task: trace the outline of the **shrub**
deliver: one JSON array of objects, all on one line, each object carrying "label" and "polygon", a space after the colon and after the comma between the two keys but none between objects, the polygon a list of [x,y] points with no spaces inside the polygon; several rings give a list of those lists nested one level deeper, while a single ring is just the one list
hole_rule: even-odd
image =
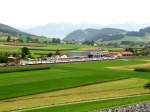
[{"label": "shrub", "polygon": [[150,91],[150,82],[144,85],[145,90],[146,89],[149,89]]},{"label": "shrub", "polygon": [[144,67],[146,68],[142,67],[144,68],[140,67],[142,68],[135,68],[135,71],[142,72],[150,72],[150,67]]},{"label": "shrub", "polygon": [[6,52],[7,53],[0,53],[0,63],[7,63],[8,61],[8,57],[10,54]]}]

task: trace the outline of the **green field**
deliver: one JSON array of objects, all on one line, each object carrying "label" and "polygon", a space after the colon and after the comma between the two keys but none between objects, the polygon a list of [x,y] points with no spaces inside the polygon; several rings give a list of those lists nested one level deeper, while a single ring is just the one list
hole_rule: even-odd
[{"label": "green field", "polygon": [[19,53],[21,52],[21,48],[24,47],[28,47],[31,53],[32,54],[36,57],[38,57],[42,55],[46,55],[50,52],[55,53],[56,50],[59,50],[62,54],[66,54],[68,51],[73,50],[79,50],[92,48],[93,49],[97,47],[87,45],[71,44],[46,44],[48,45],[42,44],[28,43],[24,43],[20,44],[22,43],[17,44],[16,42],[16,44],[6,43],[0,43],[0,53]]},{"label": "green field", "polygon": [[149,73],[140,73],[128,71],[113,71],[106,68],[104,67],[110,66],[132,64],[142,63],[142,61],[138,60],[125,61],[119,60],[117,61],[110,61],[94,62],[90,62],[75,64],[67,64],[55,65],[51,66],[51,69],[47,70],[32,71],[22,72],[0,74],[0,99],[4,99],[14,97],[26,95],[30,94],[34,94],[42,92],[51,91],[67,88],[79,86],[84,85],[101,82],[126,78],[133,77],[149,78],[150,77]]},{"label": "green field", "polygon": [[135,71],[142,72],[150,72],[150,67],[149,66],[147,67],[139,67],[135,69]]},{"label": "green field", "polygon": [[51,52],[51,53],[55,53],[57,49],[58,50],[59,50],[61,54],[66,54],[70,51],[74,50],[75,51],[95,50],[98,50],[103,49],[104,51],[117,52],[124,51],[124,49],[122,48],[109,48],[94,46],[87,45],[73,44],[53,44],[55,43],[45,44],[29,43],[0,43],[0,53],[7,53],[11,54],[16,53],[20,54],[21,52],[21,48],[24,47],[28,47],[33,57],[39,57],[45,55],[46,55]]},{"label": "green field", "polygon": [[41,70],[50,69],[50,66],[45,64],[41,65],[32,65],[20,66],[16,65],[18,66],[12,66],[14,67],[10,66],[0,67],[0,73],[6,73],[19,72],[28,71]]},{"label": "green field", "polygon": [[148,82],[148,80],[147,79],[133,78],[128,78],[130,79],[125,79],[100,83],[84,86],[73,88],[55,91],[51,92],[47,92],[39,94],[26,96],[21,97],[17,98],[9,99],[4,101],[0,101],[0,106],[1,110],[12,110],[25,108],[29,108],[46,105],[57,106],[61,104],[63,104],[88,101],[99,99],[106,99],[116,97],[122,97],[130,95],[140,94],[144,94],[149,92],[149,91],[143,88],[144,84]]},{"label": "green field", "polygon": [[111,99],[105,100],[95,101],[83,103],[71,104],[60,106],[52,107],[48,108],[44,107],[46,108],[37,109],[33,109],[24,111],[22,112],[96,112],[100,110],[101,109],[111,108],[119,106],[132,104],[137,103],[139,103],[145,101],[149,101],[150,99],[150,95],[145,95],[141,96],[138,96],[126,98],[121,98]]},{"label": "green field", "polygon": [[110,43],[108,42],[117,43],[121,43],[123,41],[138,42],[142,42],[146,43],[150,41],[150,33],[146,33],[146,35],[144,36],[128,36],[126,35],[125,37],[118,40],[105,41],[105,43]]},{"label": "green field", "polygon": [[[118,89],[122,89],[123,90],[116,94],[115,92],[117,92],[117,87],[111,86],[107,86],[109,87],[109,91],[108,92],[112,91],[112,94],[114,91],[114,94],[109,95],[107,92],[104,94],[108,94],[107,98],[108,97],[130,95],[147,93],[147,92],[146,90],[145,92],[143,87],[146,82],[150,80],[150,76],[148,72],[139,72],[128,70],[114,70],[107,68],[110,67],[114,67],[141,64],[149,63],[149,61],[145,61],[145,60],[149,60],[150,58],[134,58],[136,59],[120,60],[99,61],[91,62],[76,63],[70,64],[64,64],[48,65],[52,68],[46,70],[28,71],[21,72],[5,73],[0,73],[0,94],[1,104],[0,106],[4,106],[2,102],[6,100],[7,102],[13,98],[16,98],[20,96],[24,97],[32,95],[45,94],[49,92],[52,94],[54,94],[50,92],[53,92],[63,90],[65,91],[68,88],[76,89],[76,87],[81,87],[88,86],[96,84],[103,84],[104,82],[104,87],[110,84],[108,83],[114,80],[114,84],[118,80],[120,82],[120,86]],[[141,81],[140,85],[139,86],[137,82],[132,81],[122,82],[127,79],[139,79],[136,81]],[[129,91],[129,90],[125,88],[129,88],[133,85],[135,89]],[[104,97],[102,93],[101,94],[101,98]],[[92,94],[90,98],[94,98]],[[102,89],[101,85],[100,88]],[[32,105],[28,106],[31,107]],[[59,102],[58,98],[57,99]],[[60,107],[63,108],[65,107]],[[63,111],[66,112],[68,111]]]}]

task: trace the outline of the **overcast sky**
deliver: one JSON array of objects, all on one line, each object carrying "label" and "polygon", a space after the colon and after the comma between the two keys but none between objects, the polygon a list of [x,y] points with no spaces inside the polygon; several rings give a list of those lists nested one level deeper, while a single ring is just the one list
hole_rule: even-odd
[{"label": "overcast sky", "polygon": [[136,23],[143,23],[150,22],[150,0],[0,0],[0,23],[5,23],[5,24],[21,26],[21,25],[26,26],[30,26],[41,25],[54,22],[65,22],[74,23],[87,22],[101,24],[106,24],[123,23],[127,23],[131,22]]}]

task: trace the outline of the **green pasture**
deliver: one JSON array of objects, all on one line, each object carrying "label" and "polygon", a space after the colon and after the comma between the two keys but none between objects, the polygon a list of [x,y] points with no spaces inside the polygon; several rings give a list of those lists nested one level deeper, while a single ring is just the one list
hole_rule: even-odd
[{"label": "green pasture", "polygon": [[147,63],[142,59],[130,59],[128,60],[117,60],[105,61],[85,62],[83,63],[65,64],[49,65],[50,69],[46,70],[30,71],[23,72],[5,73],[0,73],[0,99],[6,99],[14,97],[23,96],[27,95],[40,93],[49,91],[53,91],[67,88],[71,88],[80,86],[87,85],[109,81],[122,79],[129,78],[142,78],[149,79],[150,77],[149,73],[143,72],[128,71],[118,70],[113,70],[106,68],[112,66],[130,65],[134,64]]},{"label": "green pasture", "polygon": [[33,65],[19,66],[10,66],[0,67],[0,73],[6,73],[19,72],[28,71],[39,70],[50,69],[50,66],[45,64],[41,65]]},{"label": "green pasture", "polygon": [[120,98],[112,99],[104,100],[89,102],[84,103],[72,104],[67,105],[59,106],[48,108],[35,109],[26,111],[23,112],[100,112],[101,109],[111,108],[119,106],[132,104],[136,103],[140,103],[145,101],[149,101],[150,99],[150,95],[144,95],[142,96],[138,96],[126,98]]},{"label": "green pasture", "polygon": [[21,52],[21,48],[23,47],[27,47],[27,45],[30,50],[31,54],[35,56],[36,57],[38,57],[42,55],[46,55],[51,52],[54,53],[55,53],[56,50],[62,51],[60,52],[63,53],[63,54],[69,52],[67,51],[76,50],[82,50],[83,48],[86,49],[97,48],[92,46],[87,45],[71,44],[46,44],[48,45],[42,44],[38,44],[40,45],[33,43],[24,43],[20,44],[22,43],[17,44],[16,42],[16,44],[12,44],[6,43],[6,44],[8,44],[4,46],[3,44],[5,44],[5,43],[2,43],[0,45],[0,53],[19,53]]}]

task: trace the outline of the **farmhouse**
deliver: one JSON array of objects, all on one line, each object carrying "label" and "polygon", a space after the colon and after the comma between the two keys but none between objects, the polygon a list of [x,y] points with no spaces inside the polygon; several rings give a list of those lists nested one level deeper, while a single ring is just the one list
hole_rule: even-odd
[{"label": "farmhouse", "polygon": [[19,59],[15,57],[11,56],[9,56],[8,59],[8,63],[10,64],[14,64],[14,65],[19,63]]},{"label": "farmhouse", "polygon": [[124,56],[133,56],[133,53],[131,52],[121,52],[121,55]]},{"label": "farmhouse", "polygon": [[107,52],[109,53],[105,55],[111,56],[115,56],[119,57],[126,56],[133,56],[133,53],[131,52]]}]

